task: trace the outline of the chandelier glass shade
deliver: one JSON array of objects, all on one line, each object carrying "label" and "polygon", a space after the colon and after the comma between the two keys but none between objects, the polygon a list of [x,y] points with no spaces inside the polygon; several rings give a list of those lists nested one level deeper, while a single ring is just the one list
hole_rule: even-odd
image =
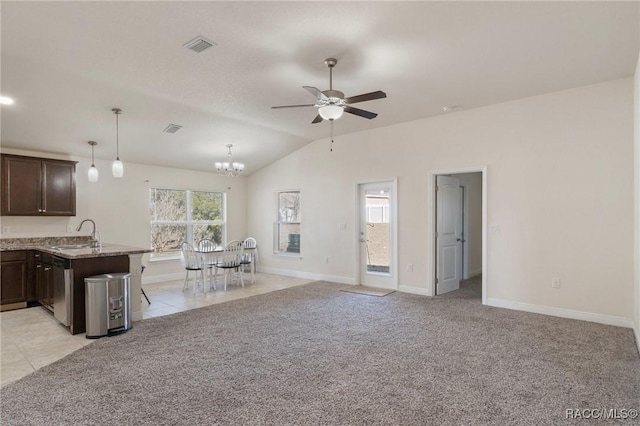
[{"label": "chandelier glass shade", "polygon": [[227,144],[226,147],[228,148],[227,161],[221,162],[216,162],[215,166],[219,174],[223,176],[234,177],[239,176],[243,171],[245,166],[243,163],[235,162],[233,161],[231,152],[232,144]]}]

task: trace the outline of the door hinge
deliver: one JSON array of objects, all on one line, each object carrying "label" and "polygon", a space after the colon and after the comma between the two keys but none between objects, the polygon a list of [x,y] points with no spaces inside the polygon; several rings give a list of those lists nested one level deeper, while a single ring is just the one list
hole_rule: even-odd
[{"label": "door hinge", "polygon": [[439,279],[437,277],[435,280],[436,285],[437,284],[439,283]]},{"label": "door hinge", "polygon": [[439,191],[439,187],[440,186],[436,185],[436,191]]}]

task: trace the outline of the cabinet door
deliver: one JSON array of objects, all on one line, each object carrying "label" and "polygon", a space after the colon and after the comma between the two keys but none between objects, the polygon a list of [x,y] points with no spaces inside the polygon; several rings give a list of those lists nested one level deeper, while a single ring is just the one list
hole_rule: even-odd
[{"label": "cabinet door", "polygon": [[4,304],[26,302],[27,297],[26,290],[27,264],[26,260],[17,260],[5,261],[3,260],[0,264],[0,278],[1,282],[0,299],[0,304]]},{"label": "cabinet door", "polygon": [[42,196],[42,214],[54,216],[75,216],[76,212],[75,168],[75,163],[52,160],[42,160],[42,185],[43,189]]},{"label": "cabinet door", "polygon": [[41,161],[37,158],[2,155],[3,168],[2,173],[2,194],[1,211],[2,215],[20,215],[24,216],[35,215],[41,215],[42,205],[42,197],[41,190],[42,186],[41,173]]},{"label": "cabinet door", "polygon": [[37,281],[38,287],[38,301],[46,308],[52,311],[53,309],[53,290],[54,278],[53,273],[54,273],[52,265],[47,263],[38,263],[37,270],[38,277]]}]

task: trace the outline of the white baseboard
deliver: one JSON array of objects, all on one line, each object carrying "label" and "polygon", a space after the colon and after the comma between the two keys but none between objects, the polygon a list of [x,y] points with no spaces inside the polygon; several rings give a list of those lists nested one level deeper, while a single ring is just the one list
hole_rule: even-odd
[{"label": "white baseboard", "polygon": [[[510,309],[546,315],[592,322],[628,328],[634,328],[633,320],[626,318],[599,314],[545,306],[531,304],[504,300],[492,298],[487,298],[487,305],[490,306]],[[636,332],[636,340],[638,334]]]},{"label": "white baseboard", "polygon": [[270,274],[280,275],[298,278],[327,281],[344,284],[355,285],[357,284],[354,278],[345,277],[314,273],[302,271],[298,271],[286,269],[259,266],[257,271]]},{"label": "white baseboard", "polygon": [[142,284],[151,284],[177,280],[184,280],[185,272],[178,272],[180,273],[167,274],[163,275],[147,276],[142,275]]},{"label": "white baseboard", "polygon": [[403,285],[398,286],[398,291],[402,292],[407,293],[426,296],[431,296],[427,288],[415,287]]},{"label": "white baseboard", "polygon": [[466,279],[469,279],[482,274],[482,267],[471,270],[467,272],[468,278]]}]

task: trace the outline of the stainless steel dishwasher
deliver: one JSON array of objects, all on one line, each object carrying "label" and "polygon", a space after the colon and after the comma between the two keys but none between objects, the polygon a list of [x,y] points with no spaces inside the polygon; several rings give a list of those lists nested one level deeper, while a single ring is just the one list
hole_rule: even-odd
[{"label": "stainless steel dishwasher", "polygon": [[54,294],[53,303],[54,317],[64,325],[69,327],[71,320],[71,287],[73,283],[73,271],[70,260],[52,255],[52,265],[54,273]]}]

